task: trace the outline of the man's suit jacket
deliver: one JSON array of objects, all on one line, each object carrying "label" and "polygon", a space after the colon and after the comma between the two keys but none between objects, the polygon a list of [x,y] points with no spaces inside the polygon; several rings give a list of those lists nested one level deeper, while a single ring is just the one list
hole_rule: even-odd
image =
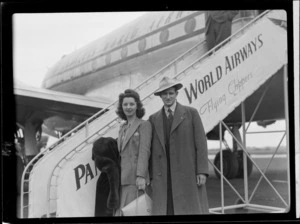
[{"label": "man's suit jacket", "polygon": [[148,166],[150,155],[151,138],[152,130],[150,122],[146,121],[136,118],[132,124],[127,131],[126,135],[122,144],[122,148],[120,148],[121,144],[121,133],[124,131],[125,125],[121,125],[119,132],[118,144],[118,148],[120,153],[121,159],[121,185],[136,185],[136,176],[144,177],[148,183],[149,181],[149,177]]}]

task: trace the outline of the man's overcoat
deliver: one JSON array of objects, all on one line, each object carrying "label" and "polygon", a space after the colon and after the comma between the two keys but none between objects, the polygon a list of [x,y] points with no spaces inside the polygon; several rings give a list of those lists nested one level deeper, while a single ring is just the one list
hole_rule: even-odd
[{"label": "man's overcoat", "polygon": [[[173,200],[174,204],[174,215],[197,214],[201,214],[208,213],[208,203],[206,190],[206,186],[198,187],[196,181],[196,174],[204,174],[208,175],[208,163],[207,144],[206,137],[200,116],[195,108],[184,106],[177,103],[170,135],[170,160]],[[152,211],[153,215],[166,215],[167,189],[167,163],[164,132],[163,121],[163,115],[164,111],[162,109],[149,117],[152,127],[152,139],[151,154],[150,175],[152,182],[152,194],[153,206]]]}]

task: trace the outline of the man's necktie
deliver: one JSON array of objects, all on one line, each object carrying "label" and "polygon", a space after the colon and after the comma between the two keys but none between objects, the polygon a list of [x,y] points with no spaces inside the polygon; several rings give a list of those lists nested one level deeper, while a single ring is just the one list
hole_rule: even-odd
[{"label": "man's necktie", "polygon": [[[170,166],[170,143],[169,143],[168,143],[166,148],[167,158],[167,215],[174,215],[173,201],[172,190],[172,184]],[[168,112],[167,124],[168,126],[168,134],[167,141],[169,142],[170,140],[170,135],[173,118],[172,110],[169,107]]]},{"label": "man's necktie", "polygon": [[173,118],[172,110],[169,108],[168,111],[169,115],[168,113],[168,118],[172,124]]}]

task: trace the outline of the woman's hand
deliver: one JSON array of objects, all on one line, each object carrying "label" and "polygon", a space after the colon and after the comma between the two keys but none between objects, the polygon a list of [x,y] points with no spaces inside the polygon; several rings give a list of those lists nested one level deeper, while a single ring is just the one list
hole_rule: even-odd
[{"label": "woman's hand", "polygon": [[141,177],[137,177],[136,180],[136,185],[139,190],[145,190],[146,186],[146,182],[145,178]]}]

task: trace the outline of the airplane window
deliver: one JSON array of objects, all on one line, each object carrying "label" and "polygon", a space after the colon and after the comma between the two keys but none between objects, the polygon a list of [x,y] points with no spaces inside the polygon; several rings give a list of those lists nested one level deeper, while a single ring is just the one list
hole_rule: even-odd
[{"label": "airplane window", "polygon": [[192,18],[190,19],[186,22],[184,27],[185,31],[187,34],[192,33],[195,29],[196,25],[196,21],[195,18]]},{"label": "airplane window", "polygon": [[163,43],[167,42],[169,37],[169,33],[168,29],[163,30],[160,34],[160,37],[159,38],[161,43]]},{"label": "airplane window", "polygon": [[144,38],[140,40],[138,44],[139,53],[140,52],[141,52],[145,50],[146,46],[146,39]]},{"label": "airplane window", "polygon": [[89,61],[86,66],[87,67],[86,72],[87,73],[91,72],[92,70],[92,61]]},{"label": "airplane window", "polygon": [[111,55],[109,52],[106,56],[105,60],[106,64],[106,65],[110,64],[111,60]]},{"label": "airplane window", "polygon": [[121,53],[121,57],[122,59],[126,57],[128,53],[128,49],[127,46],[126,46],[122,48]]},{"label": "airplane window", "polygon": [[92,63],[92,71],[95,71],[97,68],[97,60],[93,60]]}]

